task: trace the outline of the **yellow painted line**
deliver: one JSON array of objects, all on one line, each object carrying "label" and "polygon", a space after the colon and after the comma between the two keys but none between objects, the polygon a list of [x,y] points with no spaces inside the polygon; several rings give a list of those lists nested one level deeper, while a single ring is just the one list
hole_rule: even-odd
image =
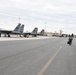
[{"label": "yellow painted line", "polygon": [[43,74],[48,67],[54,59],[60,50],[61,50],[62,46],[60,46],[60,47],[56,52],[50,59],[44,66],[37,75],[43,75]]}]

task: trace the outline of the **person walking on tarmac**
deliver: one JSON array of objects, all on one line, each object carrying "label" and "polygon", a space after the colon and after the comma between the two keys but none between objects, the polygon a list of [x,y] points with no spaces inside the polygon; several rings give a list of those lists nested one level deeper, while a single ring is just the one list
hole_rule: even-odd
[{"label": "person walking on tarmac", "polygon": [[69,38],[67,43],[70,45],[72,44],[72,42],[74,35],[72,34],[73,35],[69,35]]}]

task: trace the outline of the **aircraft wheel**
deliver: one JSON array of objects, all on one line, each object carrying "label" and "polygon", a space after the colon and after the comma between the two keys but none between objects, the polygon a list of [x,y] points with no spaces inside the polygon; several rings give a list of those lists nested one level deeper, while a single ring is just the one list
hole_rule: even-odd
[{"label": "aircraft wheel", "polygon": [[8,33],[8,37],[10,37],[10,35]]},{"label": "aircraft wheel", "polygon": [[0,32],[0,36],[1,38],[1,34]]}]

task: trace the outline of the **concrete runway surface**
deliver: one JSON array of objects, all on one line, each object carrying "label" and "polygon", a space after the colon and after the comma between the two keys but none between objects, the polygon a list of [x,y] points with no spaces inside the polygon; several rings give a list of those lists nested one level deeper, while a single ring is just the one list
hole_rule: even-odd
[{"label": "concrete runway surface", "polygon": [[68,38],[47,38],[45,39],[38,39],[24,40],[26,39],[20,40],[16,40],[4,41],[0,41],[0,75],[76,75],[76,39],[75,37],[71,46],[67,45],[67,42]]},{"label": "concrete runway surface", "polygon": [[[28,37],[19,37],[15,36],[13,37],[0,37],[0,41],[7,41],[20,40],[31,40],[40,39],[44,39],[49,38],[51,37],[43,36],[31,37],[26,38]],[[54,38],[56,37],[52,37],[50,38]]]}]

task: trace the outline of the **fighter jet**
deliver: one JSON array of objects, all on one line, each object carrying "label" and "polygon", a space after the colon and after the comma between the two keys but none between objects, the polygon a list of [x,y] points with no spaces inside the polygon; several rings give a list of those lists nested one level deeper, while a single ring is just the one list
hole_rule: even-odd
[{"label": "fighter jet", "polygon": [[38,28],[36,26],[32,32],[27,32],[23,33],[24,37],[26,37],[30,35],[32,35],[32,37],[36,37],[37,36]]},{"label": "fighter jet", "polygon": [[19,23],[12,32],[12,30],[2,30],[1,28],[0,33],[0,38],[2,33],[3,35],[4,33],[5,38],[6,36],[10,37],[10,34],[20,35],[21,37],[21,33],[22,34],[24,29],[24,25],[21,26],[21,23]]}]

